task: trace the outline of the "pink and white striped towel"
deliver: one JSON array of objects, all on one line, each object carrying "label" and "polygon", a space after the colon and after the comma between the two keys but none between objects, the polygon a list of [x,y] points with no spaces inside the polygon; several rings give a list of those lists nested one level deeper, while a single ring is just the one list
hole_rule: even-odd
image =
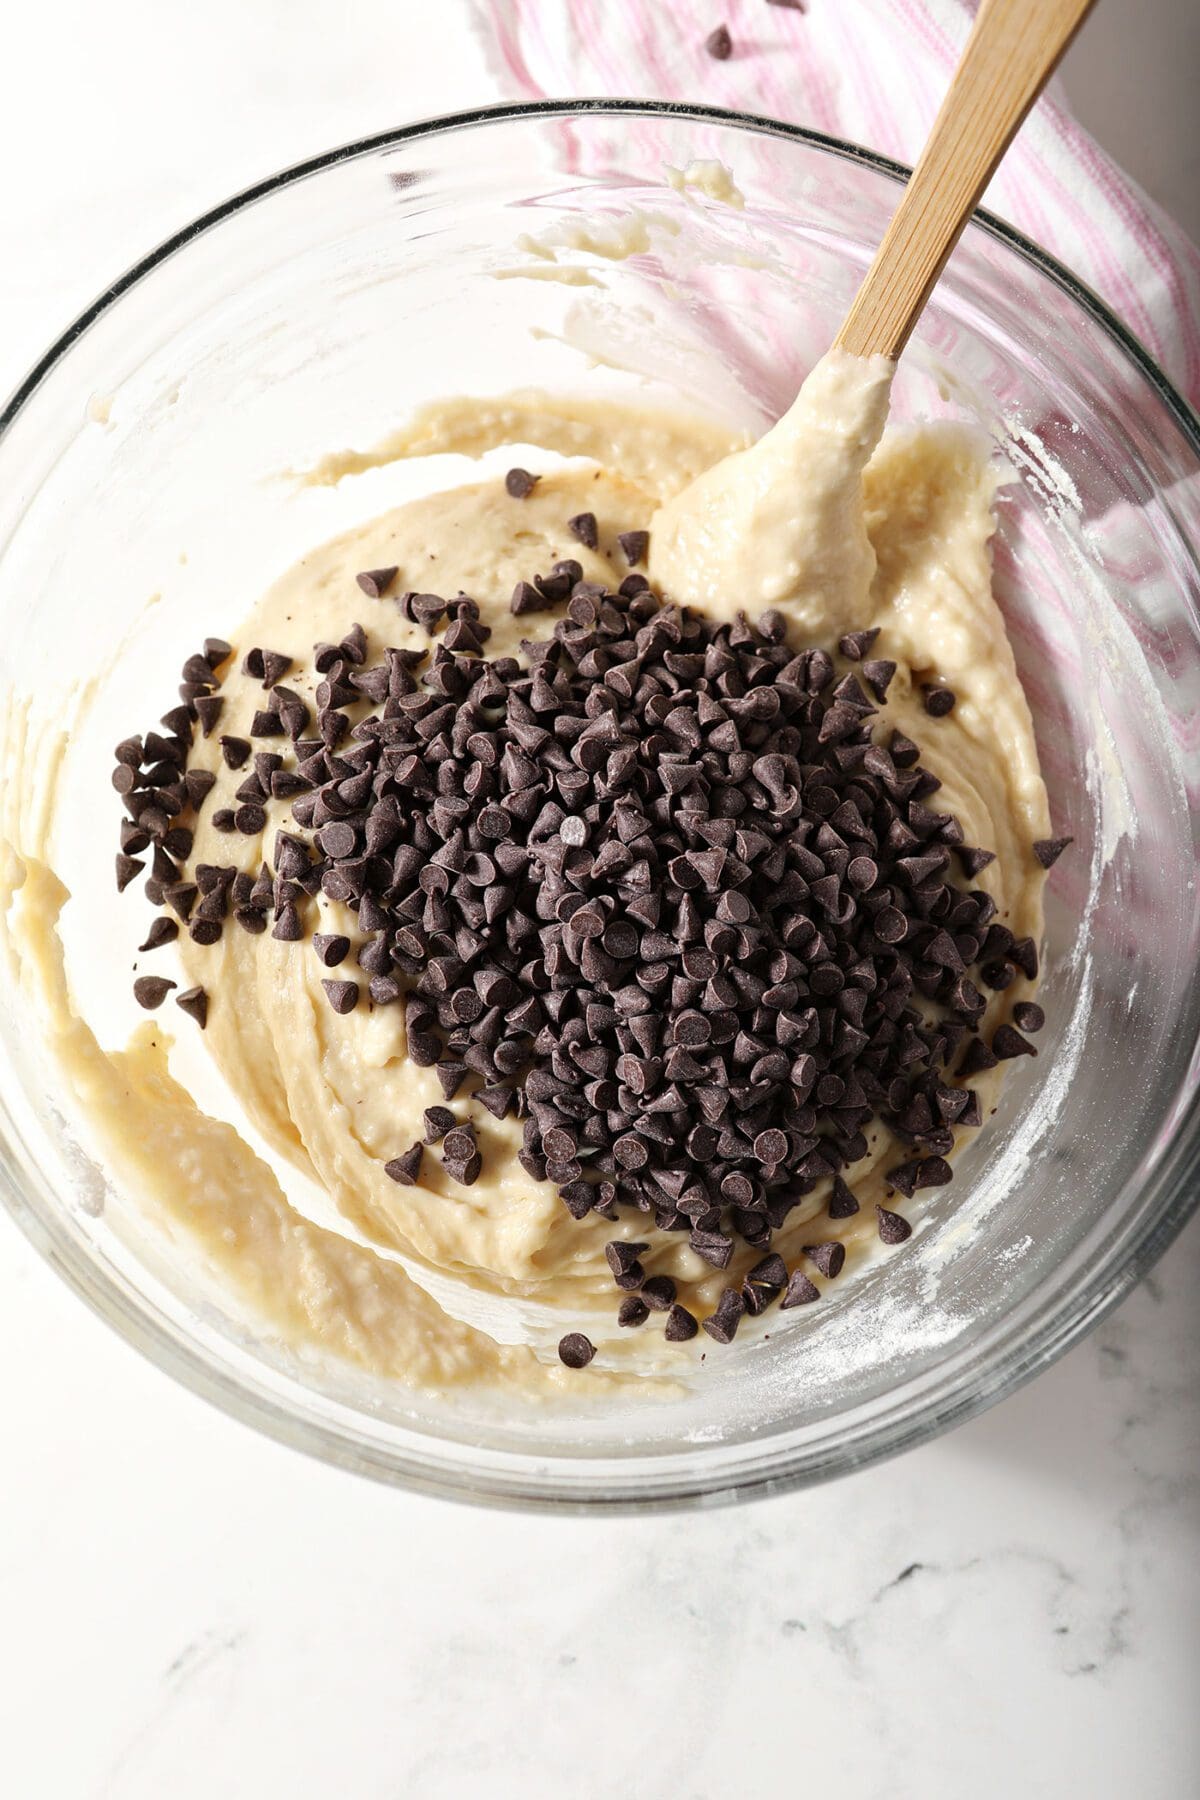
[{"label": "pink and white striped towel", "polygon": [[[514,99],[608,95],[700,101],[792,121],[869,147],[911,165],[932,122],[975,11],[974,0],[805,0],[801,7],[763,0],[470,0],[496,75]],[[1200,407],[1200,255],[1185,234],[1107,157],[1072,117],[1055,87],[1028,119],[984,201],[1058,258],[1105,298],[1196,407]],[[735,46],[729,60],[717,61],[704,48],[709,31],[724,22]]]}]

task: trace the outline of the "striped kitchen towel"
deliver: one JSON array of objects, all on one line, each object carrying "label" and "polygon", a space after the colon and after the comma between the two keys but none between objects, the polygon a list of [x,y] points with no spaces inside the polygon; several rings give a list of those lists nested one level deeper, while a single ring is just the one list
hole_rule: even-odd
[{"label": "striped kitchen towel", "polygon": [[[469,0],[493,68],[512,98],[609,95],[698,101],[779,118],[862,144],[905,163],[913,163],[940,103],[975,10],[973,0]],[[1072,117],[1055,85],[1030,116],[984,201],[1067,265],[1108,302],[1195,405],[1200,407],[1200,255],[1183,232],[1109,159]],[[733,53],[719,61],[705,50],[706,37],[722,22],[728,28]]]}]

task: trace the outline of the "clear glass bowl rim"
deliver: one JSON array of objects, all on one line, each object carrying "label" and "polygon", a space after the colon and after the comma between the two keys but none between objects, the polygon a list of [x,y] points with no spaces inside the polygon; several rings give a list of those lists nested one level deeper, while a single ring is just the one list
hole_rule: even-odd
[{"label": "clear glass bowl rim", "polygon": [[[432,1468],[416,1453],[362,1444],[349,1431],[305,1415],[212,1364],[198,1347],[130,1297],[22,1191],[7,1154],[0,1154],[0,1193],[8,1210],[48,1263],[99,1316],[165,1372],[242,1422],[322,1460],[420,1493],[483,1504],[563,1511],[645,1512],[758,1497],[834,1478],[922,1444],[1001,1400],[1068,1350],[1120,1303],[1167,1249],[1200,1203],[1200,1090],[1177,1121],[1171,1143],[1150,1180],[1154,1203],[1144,1208],[1140,1228],[1113,1266],[1101,1259],[1089,1280],[1053,1300],[1019,1339],[957,1377],[952,1367],[920,1381],[906,1408],[890,1410],[819,1467],[808,1466],[805,1451],[764,1444],[759,1455],[731,1470],[706,1470],[703,1449],[680,1459],[680,1469],[639,1496],[635,1461],[609,1463],[606,1485],[584,1488],[570,1477],[573,1464],[514,1467],[535,1457],[505,1456],[513,1468]],[[240,191],[166,239],[108,286],[51,345],[0,410],[0,439],[7,433],[46,379],[79,340],[126,294],[176,253],[256,201],[342,163],[387,149],[491,124],[598,114],[638,116],[724,126],[796,142],[904,182],[912,174],[908,166],[848,141],[768,117],[698,104],[615,98],[583,98],[500,104],[446,114],[357,140],[297,163]],[[1091,289],[1060,262],[1006,222],[980,208],[970,221],[1044,275],[1101,328],[1160,400],[1200,464],[1200,419],[1139,340]]]}]

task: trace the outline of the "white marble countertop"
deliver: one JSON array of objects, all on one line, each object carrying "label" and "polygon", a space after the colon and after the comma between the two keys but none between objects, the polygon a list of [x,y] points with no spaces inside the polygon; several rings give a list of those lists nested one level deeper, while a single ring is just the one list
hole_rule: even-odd
[{"label": "white marble countertop", "polygon": [[[372,1487],[258,1438],[173,1385],[86,1312],[9,1226],[0,1221],[0,1421],[6,1452],[0,1509],[0,1792],[25,1800],[207,1800],[218,1795],[475,1800],[638,1797],[714,1800],[744,1785],[767,1796],[819,1791],[847,1800],[1050,1800],[1068,1794],[1171,1800],[1200,1791],[1200,1478],[1200,1228],[1195,1224],[1117,1315],[1033,1386],[942,1442],[831,1487],[734,1511],[642,1520],[535,1519],[486,1514]],[[189,217],[261,174],[337,142],[494,95],[455,0],[319,7],[311,0],[209,0],[206,6],[47,0],[6,25],[9,79],[0,125],[4,283],[0,287],[0,388],[9,388],[62,325],[116,272]],[[1191,115],[1168,128],[1181,44],[1195,41],[1193,0],[1109,9],[1105,39],[1067,68],[1068,86],[1085,117],[1169,204],[1194,200],[1195,135]],[[1148,84],[1131,118],[1113,63],[1125,46]]]}]

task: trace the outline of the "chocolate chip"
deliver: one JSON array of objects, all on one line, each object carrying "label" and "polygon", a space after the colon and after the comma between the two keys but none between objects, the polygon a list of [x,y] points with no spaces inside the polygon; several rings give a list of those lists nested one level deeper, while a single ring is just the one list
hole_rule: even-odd
[{"label": "chocolate chip", "polygon": [[192,810],[198,812],[207,796],[216,784],[216,776],[209,771],[198,769],[188,769],[184,777],[185,789],[188,803]]},{"label": "chocolate chip", "polygon": [[590,512],[583,512],[571,518],[568,522],[572,534],[587,548],[593,551],[597,549],[599,539],[597,522],[594,514]]},{"label": "chocolate chip", "polygon": [[423,1152],[422,1144],[417,1142],[401,1155],[385,1163],[385,1172],[392,1181],[405,1186],[415,1185],[419,1178]]},{"label": "chocolate chip", "polygon": [[517,616],[546,610],[554,604],[553,600],[549,599],[534,585],[525,581],[519,581],[514,588],[510,604],[512,613]]},{"label": "chocolate chip", "polygon": [[1038,972],[1038,960],[1036,948],[1032,938],[1028,936],[1014,941],[1006,952],[1007,958],[1030,980],[1036,979]]},{"label": "chocolate chip", "polygon": [[144,863],[124,853],[118,853],[115,860],[117,892],[123,892],[144,870]]},{"label": "chocolate chip", "polygon": [[[698,1333],[698,1323],[692,1312],[677,1302],[670,1307],[665,1324],[664,1337],[668,1342],[683,1342],[692,1340]],[[622,1312],[631,1302],[625,1301],[622,1307]],[[624,1322],[618,1314],[619,1322]],[[647,1315],[643,1309],[643,1318]]]},{"label": "chocolate chip", "polygon": [[1032,844],[1034,855],[1043,869],[1048,870],[1055,864],[1063,852],[1075,840],[1070,836],[1036,841]]},{"label": "chocolate chip", "polygon": [[205,738],[210,737],[224,709],[224,699],[219,696],[198,696],[194,703],[197,719]]},{"label": "chocolate chip", "polygon": [[[894,1178],[909,1192],[946,1176],[954,1126],[978,1119],[978,1098],[942,1078],[959,1053],[996,1062],[974,1031],[984,1011],[979,967],[1036,968],[1034,945],[995,925],[995,901],[955,883],[980,868],[956,820],[927,804],[938,785],[909,739],[874,722],[887,671],[869,634],[850,634],[842,647],[857,671],[840,679],[826,650],[792,644],[781,612],[724,624],[663,605],[637,573],[609,593],[569,557],[517,587],[513,610],[567,614],[515,656],[490,659],[476,602],[408,591],[396,603],[406,620],[446,631],[432,653],[389,647],[373,655],[361,626],[314,650],[317,720],[311,736],[307,703],[280,683],[273,651],[251,653],[260,680],[276,677],[260,736],[295,739],[295,752],[262,744],[231,806],[213,811],[215,829],[266,824],[268,798],[292,801],[293,832],[276,834],[273,871],[234,875],[227,894],[207,864],[187,883],[176,868],[191,852],[185,760],[197,701],[217,685],[200,681],[171,738],[129,740],[121,855],[155,847],[147,891],[209,937],[231,916],[241,929],[297,938],[306,894],[357,912],[359,967],[372,1005],[402,1004],[410,1063],[433,1069],[447,1101],[469,1080],[482,1112],[520,1120],[522,1168],[555,1185],[570,1215],[618,1221],[637,1211],[660,1232],[679,1232],[711,1267],[730,1267],[739,1237],[761,1260],[730,1292],[753,1315],[777,1298],[786,1274],[769,1247],[800,1197],[829,1180],[831,1218],[853,1216],[852,1165],[868,1155],[870,1121],[894,1122],[910,1147]],[[441,1142],[448,1177],[469,1185],[483,1169],[477,1140],[449,1115]],[[676,1304],[674,1287],[631,1256],[612,1270],[618,1286],[651,1283],[641,1306]],[[316,956],[331,970],[351,953],[346,935],[316,933]],[[359,996],[355,981],[326,983],[332,1005]],[[248,762],[251,745],[224,737],[226,762]]]},{"label": "chocolate chip", "polygon": [[828,1216],[832,1219],[839,1219],[852,1216],[859,1211],[859,1203],[853,1192],[840,1176],[834,1175],[830,1198],[827,1209]]},{"label": "chocolate chip", "polygon": [[261,653],[262,673],[261,680],[264,688],[271,689],[292,666],[292,658],[281,653],[265,649]]},{"label": "chocolate chip", "polygon": [[509,470],[505,478],[506,491],[512,498],[524,500],[529,497],[540,478],[521,468],[514,468]]},{"label": "chocolate chip", "polygon": [[845,1249],[843,1244],[835,1240],[813,1245],[804,1246],[803,1253],[826,1278],[833,1279],[840,1273],[845,1261]]},{"label": "chocolate chip", "polygon": [[148,1010],[157,1009],[162,1003],[169,991],[178,985],[173,981],[162,977],[152,976],[145,976],[137,978],[133,985],[134,997],[139,1005]]},{"label": "chocolate chip", "polygon": [[1032,1002],[1020,1002],[1013,1006],[1013,1021],[1019,1031],[1027,1033],[1038,1033],[1045,1025],[1045,1014],[1041,1006]]},{"label": "chocolate chip", "polygon": [[140,953],[149,952],[176,940],[179,932],[179,926],[174,920],[161,916],[153,921],[145,941],[138,947]]},{"label": "chocolate chip", "polygon": [[614,1277],[624,1277],[638,1264],[640,1256],[649,1246],[644,1242],[635,1243],[623,1240],[610,1240],[605,1247],[605,1256]]},{"label": "chocolate chip", "polygon": [[207,993],[201,986],[194,986],[176,996],[176,1003],[182,1011],[194,1020],[202,1031],[206,1028],[209,1002]]},{"label": "chocolate chip", "polygon": [[1023,1037],[1021,1033],[1008,1024],[1001,1024],[995,1031],[992,1038],[992,1051],[999,1060],[1008,1060],[1024,1055],[1033,1057],[1037,1055],[1037,1049]]},{"label": "chocolate chip", "polygon": [[398,573],[398,565],[358,572],[355,579],[360,589],[371,598],[377,600],[384,595]]},{"label": "chocolate chip", "polygon": [[560,1340],[558,1346],[558,1354],[561,1361],[568,1368],[578,1370],[588,1366],[595,1354],[594,1344],[581,1332],[572,1332],[564,1335]]},{"label": "chocolate chip", "polygon": [[345,980],[322,980],[321,984],[334,1011],[339,1014],[344,1015],[352,1012],[358,1003],[360,991],[357,982]]},{"label": "chocolate chip", "polygon": [[966,1078],[997,1066],[998,1059],[981,1039],[973,1038],[968,1044],[959,1067],[959,1074]]},{"label": "chocolate chip", "polygon": [[985,849],[973,848],[963,845],[956,845],[953,850],[969,880],[996,859],[994,853]]},{"label": "chocolate chip", "polygon": [[[623,1299],[617,1312],[617,1324],[623,1328],[635,1328],[644,1324],[649,1315],[649,1309],[636,1294],[630,1294]],[[671,1320],[668,1316],[667,1327],[667,1336],[671,1333]]]},{"label": "chocolate chip", "polygon": [[243,835],[252,836],[260,834],[266,828],[266,813],[263,807],[254,803],[245,803],[237,808],[233,816],[235,829]]},{"label": "chocolate chip", "polygon": [[706,1333],[720,1344],[727,1345],[733,1340],[745,1310],[745,1304],[740,1292],[733,1288],[726,1288],[722,1293],[715,1312],[701,1323]]},{"label": "chocolate chip", "polygon": [[882,1242],[888,1245],[895,1245],[904,1241],[911,1235],[912,1227],[902,1216],[877,1204],[876,1209],[878,1228],[878,1234]]},{"label": "chocolate chip", "polygon": [[845,634],[839,640],[839,649],[842,655],[856,662],[861,661],[880,635],[879,628],[868,628]]},{"label": "chocolate chip", "polygon": [[733,45],[730,34],[726,26],[722,24],[713,30],[705,40],[705,47],[709,55],[717,60],[726,60],[732,55]]},{"label": "chocolate chip", "polygon": [[649,545],[649,532],[644,530],[631,530],[618,534],[618,542],[628,564],[633,567],[645,561]]},{"label": "chocolate chip", "polygon": [[251,755],[252,746],[248,740],[236,736],[224,735],[219,740],[224,760],[228,768],[235,769],[241,768]]},{"label": "chocolate chip", "polygon": [[781,1309],[785,1310],[817,1301],[820,1297],[820,1291],[798,1266],[790,1276],[786,1290],[780,1303]]},{"label": "chocolate chip", "polygon": [[921,684],[925,710],[931,717],[944,717],[952,711],[956,703],[956,694],[948,688],[931,684]]},{"label": "chocolate chip", "polygon": [[895,662],[884,659],[869,659],[862,664],[862,675],[877,700],[884,703],[891,682],[896,673],[897,667]]},{"label": "chocolate chip", "polygon": [[[443,1106],[436,1106],[425,1109],[423,1116],[425,1131],[425,1143],[430,1144],[441,1142],[448,1132],[453,1131],[457,1123],[456,1115],[448,1108]],[[469,1148],[467,1154],[471,1153]]]},{"label": "chocolate chip", "polygon": [[674,1281],[669,1276],[660,1275],[650,1277],[643,1282],[640,1290],[643,1300],[654,1310],[667,1311],[675,1302],[677,1289]]}]

